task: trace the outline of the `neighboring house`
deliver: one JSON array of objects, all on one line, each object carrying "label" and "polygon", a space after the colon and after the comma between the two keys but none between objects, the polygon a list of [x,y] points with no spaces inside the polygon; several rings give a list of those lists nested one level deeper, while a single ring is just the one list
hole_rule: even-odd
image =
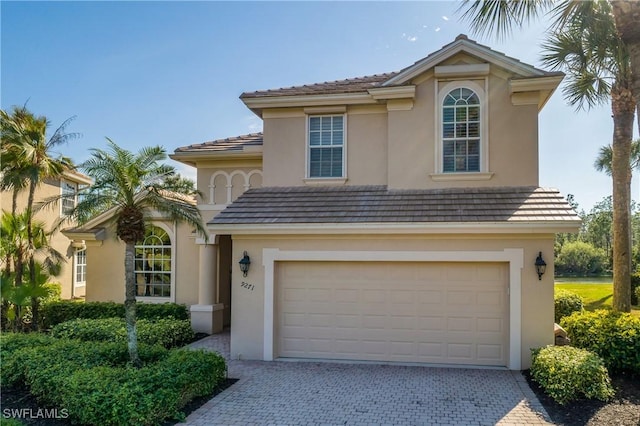
[{"label": "neighboring house", "polygon": [[[93,183],[90,177],[75,171],[66,171],[61,179],[46,179],[37,187],[34,196],[34,204],[52,197],[61,196],[60,201],[35,213],[35,219],[44,222],[46,231],[50,231],[68,211],[74,208],[77,202],[76,195],[78,189]],[[66,261],[61,266],[60,276],[52,277],[51,281],[61,283],[61,297],[66,300],[85,296],[86,280],[86,250],[82,244],[73,244],[59,231],[55,231],[50,237],[50,245],[56,250],[62,254]],[[12,191],[0,192],[0,202],[3,211],[11,212],[12,196]],[[26,208],[28,193],[26,189],[19,193],[17,201],[17,213],[22,211]]]},{"label": "neighboring house", "polygon": [[[564,74],[545,72],[461,36],[453,42],[399,72],[243,94],[240,100],[263,120],[264,132],[178,148],[171,158],[197,168],[197,187],[205,196],[198,202],[209,231],[209,241],[173,232],[172,251],[176,256],[171,300],[190,304],[194,329],[214,333],[230,325],[232,358],[243,359],[310,358],[501,366],[519,370],[530,366],[530,349],[553,343],[553,254],[555,232],[576,232],[580,219],[557,190],[538,187],[538,113],[560,83]],[[124,284],[108,287],[121,273],[115,259],[95,252],[95,256],[108,264],[95,272],[102,275],[101,288],[94,293],[93,247],[89,246],[88,300],[123,300]],[[534,263],[540,252],[549,267],[539,279]],[[251,262],[245,277],[238,263],[246,254]]]}]

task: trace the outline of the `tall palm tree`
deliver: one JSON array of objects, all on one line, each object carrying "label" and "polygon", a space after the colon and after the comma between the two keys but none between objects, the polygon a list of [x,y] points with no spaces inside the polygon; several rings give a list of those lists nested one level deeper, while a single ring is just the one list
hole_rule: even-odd
[{"label": "tall palm tree", "polygon": [[[4,155],[3,177],[0,184],[3,189],[11,188],[13,192],[12,210],[15,214],[16,197],[18,192],[27,188],[26,227],[28,246],[27,257],[28,261],[29,281],[36,282],[35,252],[33,228],[34,200],[36,188],[47,178],[59,178],[66,171],[74,168],[72,161],[68,158],[61,155],[54,156],[53,149],[79,136],[77,133],[66,133],[66,128],[73,119],[68,119],[54,131],[51,137],[47,138],[47,133],[50,123],[45,116],[36,116],[25,107],[14,107],[10,114],[4,111],[0,112],[0,123],[3,145],[0,152]],[[37,329],[38,312],[36,308],[33,313],[34,317],[34,325]],[[15,283],[20,286],[22,277],[18,275]],[[37,301],[34,297],[33,303],[37,308]]]},{"label": "tall palm tree", "polygon": [[68,119],[59,126],[47,140],[47,133],[50,123],[45,116],[36,116],[24,106],[13,108],[12,112],[0,111],[0,125],[2,137],[2,147],[0,151],[2,158],[2,177],[0,181],[0,189],[13,191],[12,214],[16,209],[16,198],[18,193],[23,190],[28,189],[26,210],[27,214],[27,231],[29,243],[32,247],[32,227],[34,200],[36,188],[47,178],[60,178],[65,171],[74,169],[74,165],[70,159],[61,155],[54,156],[53,149],[79,136],[77,133],[66,133],[66,129],[73,118]]},{"label": "tall palm tree", "polygon": [[200,212],[188,197],[176,191],[175,169],[171,166],[160,163],[167,158],[165,150],[159,146],[142,148],[139,152],[134,154],[122,148],[107,138],[109,150],[92,149],[90,159],[80,166],[85,173],[93,178],[95,183],[89,188],[70,215],[82,225],[91,215],[115,208],[113,219],[116,234],[125,244],[124,262],[125,272],[125,316],[128,339],[128,346],[131,362],[137,367],[141,366],[137,346],[135,280],[134,268],[135,246],[145,236],[145,221],[150,212],[154,210],[161,212],[172,220],[186,223],[194,227],[202,235],[206,232],[202,223]]},{"label": "tall palm tree", "polygon": [[[594,163],[594,168],[599,171],[603,172],[610,176],[612,175],[612,165],[613,151],[611,145],[607,145],[600,148],[598,155]],[[640,170],[640,139],[634,140],[631,145],[631,151],[630,166],[631,170]]]},{"label": "tall palm tree", "polygon": [[467,0],[460,10],[465,10],[462,18],[470,20],[474,32],[494,32],[499,36],[507,35],[514,27],[520,27],[550,10],[555,20],[549,30],[552,42],[546,46],[550,51],[545,58],[547,63],[568,70],[569,84],[565,91],[565,96],[571,104],[593,106],[610,97],[614,122],[612,153],[614,260],[614,309],[628,312],[630,308],[630,268],[631,242],[629,237],[630,217],[630,160],[634,113],[638,106],[632,87],[632,74],[640,75],[640,68],[633,74],[631,55],[627,46],[618,34],[613,15],[612,3],[603,0],[580,1],[525,0],[519,1]]}]

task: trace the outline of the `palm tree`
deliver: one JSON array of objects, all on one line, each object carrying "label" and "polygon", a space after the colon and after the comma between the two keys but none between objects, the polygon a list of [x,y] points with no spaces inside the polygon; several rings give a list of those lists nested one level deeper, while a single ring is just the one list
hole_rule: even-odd
[{"label": "palm tree", "polygon": [[[14,214],[3,212],[0,222],[0,255],[8,260],[5,264],[1,274],[3,278],[3,301],[6,309],[9,301],[14,304],[19,318],[19,312],[24,303],[24,299],[29,298],[32,310],[32,326],[37,329],[39,303],[42,296],[42,284],[40,275],[47,273],[47,277],[58,275],[61,263],[65,261],[63,255],[49,245],[49,235],[45,230],[45,222],[37,221],[32,221],[33,253],[29,253],[30,247],[27,234],[28,213]],[[34,261],[33,271],[30,270],[31,264],[26,264],[30,256],[43,258],[42,263]],[[24,284],[22,278],[25,273],[36,278]],[[12,264],[15,272],[10,271]],[[6,296],[8,293],[11,297]]]},{"label": "palm tree", "polygon": [[[614,310],[630,312],[630,268],[631,242],[629,238],[630,216],[630,181],[631,177],[630,160],[634,113],[637,109],[637,103],[632,90],[632,56],[627,47],[616,31],[611,2],[604,1],[569,1],[533,0],[513,1],[477,0],[472,2],[467,0],[461,9],[467,6],[462,18],[469,19],[475,32],[494,32],[503,37],[515,27],[519,27],[549,11],[553,13],[554,21],[550,29],[550,40],[545,47],[550,51],[544,59],[548,64],[565,69],[569,75],[569,84],[565,90],[565,97],[574,105],[590,107],[611,98],[614,121],[614,134],[612,148],[614,263]],[[635,74],[640,75],[639,66]]]},{"label": "palm tree", "polygon": [[107,138],[109,150],[91,149],[91,158],[81,166],[84,172],[93,178],[95,183],[89,188],[70,215],[82,225],[90,216],[114,208],[113,220],[116,234],[125,244],[124,262],[125,270],[125,316],[128,339],[128,348],[132,364],[137,367],[141,366],[137,345],[135,283],[134,265],[135,245],[145,236],[145,223],[147,215],[153,210],[157,210],[172,220],[186,223],[196,228],[198,232],[204,235],[206,231],[203,227],[200,212],[187,196],[175,191],[174,183],[178,181],[172,179],[176,173],[174,167],[160,163],[167,158],[165,150],[159,146],[142,148],[138,153],[134,154],[122,148]]},{"label": "palm tree", "polygon": [[[14,107],[11,115],[3,110],[0,114],[0,123],[3,145],[1,151],[4,157],[2,170],[3,176],[0,185],[3,189],[13,189],[12,213],[15,213],[17,192],[28,188],[26,211],[26,229],[28,245],[27,253],[29,277],[29,282],[35,282],[36,276],[34,237],[33,231],[34,199],[36,189],[45,178],[60,178],[65,171],[75,168],[69,158],[60,155],[53,157],[52,149],[79,136],[77,133],[66,133],[66,128],[73,118],[68,119],[54,131],[51,137],[47,139],[47,130],[50,124],[45,116],[36,116],[25,107]],[[37,317],[37,301],[34,297],[33,303],[36,308],[33,313],[34,317],[34,326],[38,328]],[[22,276],[16,275],[16,284],[21,285]]]}]

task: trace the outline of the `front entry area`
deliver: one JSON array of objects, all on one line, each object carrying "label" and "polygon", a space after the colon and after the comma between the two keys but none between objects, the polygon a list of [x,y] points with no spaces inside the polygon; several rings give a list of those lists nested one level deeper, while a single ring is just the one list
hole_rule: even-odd
[{"label": "front entry area", "polygon": [[430,363],[499,366],[508,366],[509,330],[509,264],[503,262],[380,262],[285,261],[278,262],[274,272],[275,302],[275,356],[280,357]]}]

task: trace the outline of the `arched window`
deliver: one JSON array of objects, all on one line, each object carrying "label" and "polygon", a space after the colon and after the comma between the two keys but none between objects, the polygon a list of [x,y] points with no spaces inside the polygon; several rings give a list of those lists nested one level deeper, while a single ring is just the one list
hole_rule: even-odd
[{"label": "arched window", "polygon": [[146,230],[144,239],[135,246],[135,259],[136,295],[142,297],[162,297],[167,298],[171,297],[172,252],[170,236],[164,230],[156,226],[149,225]]},{"label": "arched window", "polygon": [[472,90],[463,86],[452,90],[445,95],[442,104],[442,171],[446,173],[467,172],[478,172],[482,169],[480,164],[481,143],[481,110],[479,96]]}]

